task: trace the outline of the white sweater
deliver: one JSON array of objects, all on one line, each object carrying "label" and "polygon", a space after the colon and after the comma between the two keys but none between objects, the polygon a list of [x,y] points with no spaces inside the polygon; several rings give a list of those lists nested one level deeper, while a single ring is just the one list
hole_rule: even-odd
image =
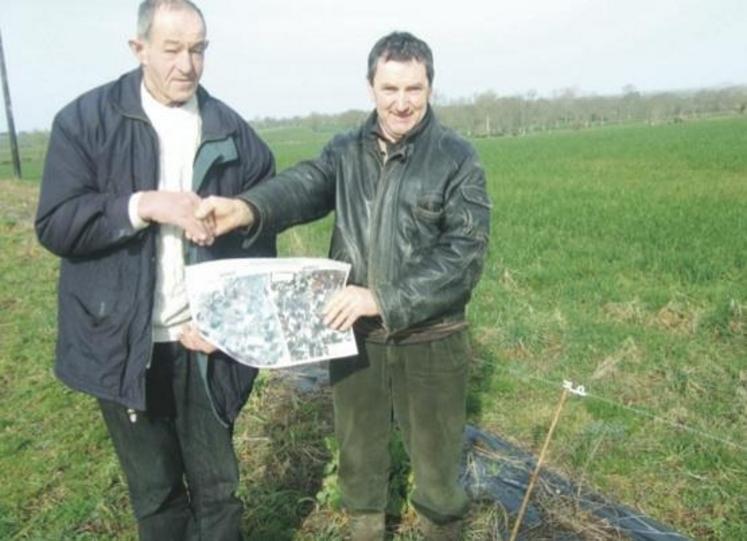
[{"label": "white sweater", "polygon": [[[193,162],[201,139],[201,120],[196,95],[180,107],[171,107],[157,102],[142,84],[141,89],[142,106],[158,136],[159,150],[159,172],[158,191],[192,191]],[[176,226],[158,224],[157,253],[157,271],[153,315],[153,337],[156,342],[176,341],[182,326],[191,319],[185,285],[184,239],[182,230]],[[149,225],[138,216],[137,209],[139,195],[135,194],[130,200],[129,215],[134,228],[143,228]]]}]

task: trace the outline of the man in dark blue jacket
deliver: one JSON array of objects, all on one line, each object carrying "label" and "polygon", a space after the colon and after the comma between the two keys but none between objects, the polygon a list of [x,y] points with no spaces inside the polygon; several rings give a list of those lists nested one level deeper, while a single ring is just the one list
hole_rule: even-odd
[{"label": "man in dark blue jacket", "polygon": [[140,5],[137,36],[129,43],[141,67],[76,99],[58,114],[53,124],[35,225],[40,242],[61,258],[59,286],[59,323],[55,372],[70,387],[96,396],[127,479],[141,539],[240,539],[241,502],[237,499],[238,469],[232,443],[232,424],[248,397],[257,371],[239,364],[219,352],[208,356],[186,350],[177,340],[190,316],[184,285],[184,264],[220,258],[275,255],[275,235],[268,232],[249,244],[240,232],[214,239],[209,227],[193,217],[200,198],[209,195],[233,196],[274,175],[274,160],[268,148],[238,115],[199,86],[207,44],[205,22],[199,9],[187,0],[146,0]]}]

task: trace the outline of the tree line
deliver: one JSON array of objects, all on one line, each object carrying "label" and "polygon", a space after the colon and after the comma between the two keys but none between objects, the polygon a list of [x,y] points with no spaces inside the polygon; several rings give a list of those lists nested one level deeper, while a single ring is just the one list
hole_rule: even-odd
[{"label": "tree line", "polygon": [[[475,137],[517,135],[560,129],[575,129],[612,124],[639,122],[654,124],[676,122],[712,116],[747,113],[747,85],[689,91],[671,91],[651,93],[641,93],[633,85],[627,85],[619,95],[584,95],[572,88],[556,92],[551,97],[540,97],[534,90],[522,95],[500,96],[490,90],[468,98],[449,100],[434,95],[433,105],[441,121],[467,136]],[[368,115],[368,111],[351,110],[337,114],[325,114],[313,113],[307,116],[281,119],[269,118],[256,119],[252,122],[257,128],[300,127],[318,131],[338,131],[355,127]]]},{"label": "tree line", "polygon": [[[743,85],[690,91],[672,91],[653,93],[642,93],[629,84],[619,95],[584,95],[573,89],[558,91],[549,97],[540,97],[533,90],[522,95],[500,96],[491,91],[480,93],[468,98],[450,100],[434,95],[433,105],[441,121],[465,135],[473,137],[520,135],[558,129],[574,129],[624,123],[642,123],[656,124],[678,122],[711,116],[736,115],[747,115],[747,86]],[[321,114],[317,113],[289,118],[257,118],[251,121],[254,128],[264,129],[293,127],[333,133],[354,128],[366,118],[370,111],[350,110],[336,114]],[[20,133],[19,145],[23,153],[28,154],[29,150],[46,147],[47,131]],[[0,149],[5,150],[8,145],[7,134],[0,132]]]}]

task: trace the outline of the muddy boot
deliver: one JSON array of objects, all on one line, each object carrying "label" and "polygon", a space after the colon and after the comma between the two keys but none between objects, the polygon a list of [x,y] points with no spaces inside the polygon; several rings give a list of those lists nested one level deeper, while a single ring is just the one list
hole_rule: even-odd
[{"label": "muddy boot", "polygon": [[421,516],[421,522],[423,534],[423,539],[426,541],[462,541],[463,520],[459,520],[440,525],[433,522]]},{"label": "muddy boot", "polygon": [[385,513],[351,513],[349,516],[349,525],[351,537],[351,541],[383,541],[385,538]]}]

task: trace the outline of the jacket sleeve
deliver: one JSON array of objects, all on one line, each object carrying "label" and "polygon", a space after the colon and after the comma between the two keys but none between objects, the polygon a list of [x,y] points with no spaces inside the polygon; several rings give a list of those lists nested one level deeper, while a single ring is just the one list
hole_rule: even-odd
[{"label": "jacket sleeve", "polygon": [[35,223],[36,232],[40,243],[52,252],[62,257],[89,256],[127,241],[139,232],[130,223],[128,212],[129,193],[120,194],[102,191],[99,187],[96,170],[93,159],[83,142],[82,137],[74,132],[58,115],[54,120],[47,153]]},{"label": "jacket sleeve", "polygon": [[240,151],[242,158],[242,176],[243,182],[241,188],[242,192],[248,190],[254,186],[265,182],[275,175],[275,160],[272,152],[267,145],[246,122],[242,122],[240,130]]},{"label": "jacket sleeve", "polygon": [[472,290],[479,280],[486,253],[489,235],[491,203],[487,194],[484,173],[475,154],[471,153],[461,164],[447,190],[440,218],[441,231],[436,243],[413,258],[405,267],[396,282],[377,284],[373,289],[386,330],[391,334],[408,329],[420,323],[450,312],[456,307],[465,305],[469,300]]},{"label": "jacket sleeve", "polygon": [[238,197],[252,205],[257,214],[257,228],[255,235],[262,231],[279,233],[292,226],[313,221],[324,216],[333,210],[335,202],[335,153],[330,143],[317,159],[305,161],[283,171],[269,181],[252,188]]}]

